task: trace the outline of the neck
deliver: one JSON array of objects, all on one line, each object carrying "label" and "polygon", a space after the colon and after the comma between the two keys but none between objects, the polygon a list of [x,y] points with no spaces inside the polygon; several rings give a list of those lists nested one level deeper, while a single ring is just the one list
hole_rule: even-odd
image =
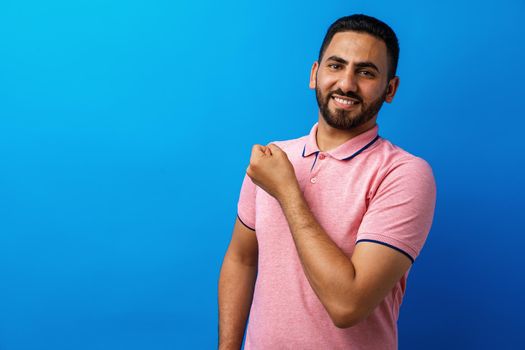
[{"label": "neck", "polygon": [[373,128],[376,124],[376,116],[364,124],[356,127],[349,130],[342,130],[334,128],[328,125],[320,113],[319,114],[319,118],[317,132],[316,137],[317,145],[321,151],[328,151],[338,147],[342,144],[364,132],[365,132]]}]

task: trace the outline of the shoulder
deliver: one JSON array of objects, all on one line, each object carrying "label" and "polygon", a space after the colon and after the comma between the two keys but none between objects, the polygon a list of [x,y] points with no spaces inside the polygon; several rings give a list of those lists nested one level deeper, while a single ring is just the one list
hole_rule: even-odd
[{"label": "shoulder", "polygon": [[307,137],[308,136],[303,136],[298,138],[286,140],[278,140],[270,142],[268,142],[277,146],[283,150],[288,156],[301,155],[306,143]]},{"label": "shoulder", "polygon": [[405,168],[423,172],[432,172],[432,169],[429,163],[421,157],[413,154],[394,144],[387,139],[381,137],[378,144],[370,155],[375,161],[380,163],[382,168],[389,171],[399,168]]},{"label": "shoulder", "polygon": [[415,155],[392,143],[388,140],[382,138],[375,153],[376,162],[380,163],[377,181],[378,187],[394,187],[403,188],[406,190],[419,192],[425,189],[424,193],[435,192],[435,181],[433,171],[431,165],[423,158]]}]

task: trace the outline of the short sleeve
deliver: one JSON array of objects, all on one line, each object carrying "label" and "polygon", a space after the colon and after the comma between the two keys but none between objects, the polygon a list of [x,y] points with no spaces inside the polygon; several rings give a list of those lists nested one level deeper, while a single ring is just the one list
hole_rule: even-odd
[{"label": "short sleeve", "polygon": [[248,175],[245,174],[243,182],[241,188],[237,208],[237,214],[239,219],[244,225],[250,229],[255,231],[255,208],[256,190],[256,186]]},{"label": "short sleeve", "polygon": [[392,167],[381,182],[376,191],[370,199],[369,204],[358,231],[355,244],[364,241],[380,243],[395,249],[406,255],[414,263],[425,242],[431,227],[434,213],[436,198],[436,186],[431,167],[426,161],[418,157],[414,157],[400,162]]}]

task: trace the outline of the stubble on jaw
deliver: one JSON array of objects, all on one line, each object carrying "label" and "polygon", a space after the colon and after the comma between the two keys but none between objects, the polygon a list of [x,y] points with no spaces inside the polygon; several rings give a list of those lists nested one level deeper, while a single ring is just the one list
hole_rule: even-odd
[{"label": "stubble on jaw", "polygon": [[[364,124],[373,118],[380,110],[385,100],[387,92],[386,87],[382,96],[368,104],[364,104],[362,98],[354,93],[345,94],[340,91],[333,91],[327,94],[325,99],[322,95],[317,85],[315,89],[317,101],[320,112],[327,124],[334,128],[342,130],[351,130]],[[338,109],[334,112],[330,111],[328,104],[334,93],[351,98],[358,98],[361,106],[361,112],[357,115],[353,117],[351,115],[352,111],[347,111],[342,109]]]}]

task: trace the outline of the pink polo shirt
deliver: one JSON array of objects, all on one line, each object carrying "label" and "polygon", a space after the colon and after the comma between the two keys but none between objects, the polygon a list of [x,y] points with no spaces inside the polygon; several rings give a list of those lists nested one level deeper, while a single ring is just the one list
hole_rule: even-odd
[{"label": "pink polo shirt", "polygon": [[[273,142],[285,151],[294,167],[296,176],[312,213],[333,241],[350,257],[356,244],[361,241],[375,242],[392,248],[404,254],[412,261],[418,256],[430,229],[434,211],[436,191],[432,171],[427,162],[401,149],[378,135],[378,125],[332,150],[325,152],[319,150],[316,139],[317,123],[312,127],[310,134],[293,140]],[[371,349],[378,350],[397,349],[397,321],[401,302],[405,291],[408,271],[366,320],[350,328],[340,329],[335,326],[307,280],[302,267],[284,214],[278,202],[245,176],[240,193],[238,208],[239,219],[248,227],[255,230],[259,248],[258,272],[246,335],[245,349],[257,350],[294,349]]]}]

